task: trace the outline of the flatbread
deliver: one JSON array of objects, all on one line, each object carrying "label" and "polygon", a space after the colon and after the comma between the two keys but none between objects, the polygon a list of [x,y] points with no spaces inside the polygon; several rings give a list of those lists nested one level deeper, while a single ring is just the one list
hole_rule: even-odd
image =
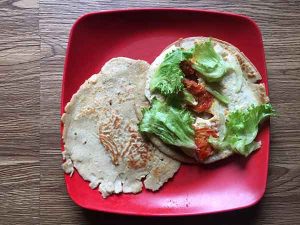
[{"label": "flatbread", "polygon": [[139,134],[137,125],[138,120],[134,110],[135,100],[135,95],[143,95],[145,87],[139,88],[138,82],[146,80],[145,72],[149,69],[149,64],[144,61],[121,57],[112,59],[104,65],[100,73],[92,76],[82,85],[65,108],[65,112],[62,117],[62,121],[64,125],[63,135],[64,147],[63,157],[65,161],[62,166],[65,172],[72,175],[75,168],[85,181],[89,181],[91,189],[98,188],[104,198],[112,194],[125,193],[139,193],[142,189],[143,185],[141,180],[145,178],[144,182],[145,188],[154,191],[158,190],[169,178],[173,177],[176,172],[180,167],[180,163],[168,157],[154,147],[152,143],[146,140]]},{"label": "flatbread", "polygon": [[[261,79],[261,75],[255,67],[245,55],[238,49],[234,46],[224,41],[214,38],[210,38],[214,44],[214,48],[222,57],[226,61],[236,63],[243,76],[238,76],[237,72],[231,72],[224,77],[220,83],[223,88],[222,92],[232,100],[226,108],[215,99],[209,111],[213,116],[211,119],[197,118],[194,125],[196,128],[205,126],[212,127],[217,127],[221,134],[224,129],[225,115],[229,112],[239,109],[248,108],[251,104],[258,105],[270,102],[266,92],[264,84],[256,84]],[[195,42],[203,42],[209,39],[206,37],[189,37],[191,38],[180,39],[167,47],[154,61],[151,65],[148,71],[145,91],[145,95],[150,102],[155,97],[159,99],[164,99],[160,94],[152,94],[150,91],[150,82],[152,77],[164,59],[166,54],[177,48],[182,48],[189,49],[193,47]],[[159,139],[155,137],[154,145],[158,147],[163,152],[169,156],[182,162],[186,162],[187,156],[182,157],[167,146]],[[226,158],[234,153],[229,150],[225,150],[216,153],[200,163],[207,164]],[[237,93],[235,87],[241,85],[241,91]]]}]

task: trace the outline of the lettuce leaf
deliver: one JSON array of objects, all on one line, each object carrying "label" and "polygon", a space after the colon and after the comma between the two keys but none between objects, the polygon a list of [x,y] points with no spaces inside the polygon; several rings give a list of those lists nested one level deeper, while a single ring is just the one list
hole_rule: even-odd
[{"label": "lettuce leaf", "polygon": [[275,112],[271,105],[272,104],[261,104],[263,105],[249,107],[247,110],[238,110],[229,114],[226,121],[225,125],[226,129],[224,139],[210,137],[208,141],[212,144],[214,148],[221,150],[231,150],[242,155],[247,156],[253,151],[260,147],[260,143],[254,141],[255,137],[257,136],[259,123],[268,116],[275,115]]},{"label": "lettuce leaf", "polygon": [[171,52],[166,55],[163,61],[153,76],[150,82],[150,88],[151,92],[157,92],[165,96],[171,95],[173,94],[177,94],[184,89],[184,84],[183,86],[182,80],[185,76],[180,67],[180,62],[188,59],[192,57],[192,49],[188,51],[178,48]]},{"label": "lettuce leaf", "polygon": [[192,61],[193,63],[192,67],[203,75],[204,79],[209,82],[217,82],[221,80],[222,78],[226,73],[228,69],[227,65],[220,55],[217,54],[213,47],[211,40],[209,40],[198,45],[197,43],[195,46],[195,50],[194,52]]},{"label": "lettuce leaf", "polygon": [[228,97],[222,94],[216,90],[212,88],[208,85],[206,83],[205,89],[206,87],[206,90],[218,100],[222,103],[224,103],[226,106],[229,102],[229,101]]},{"label": "lettuce leaf", "polygon": [[196,105],[198,104],[197,101],[194,96],[185,89],[184,89],[182,93],[183,95],[183,99],[184,103],[187,103],[189,105]]},{"label": "lettuce leaf", "polygon": [[139,124],[139,128],[140,132],[144,132],[154,134],[160,138],[164,143],[177,146],[191,149],[196,148],[194,141],[194,130],[192,126],[195,120],[189,111],[181,108],[168,105],[166,102],[162,102],[156,99],[153,99],[151,107],[143,110],[143,117]]}]

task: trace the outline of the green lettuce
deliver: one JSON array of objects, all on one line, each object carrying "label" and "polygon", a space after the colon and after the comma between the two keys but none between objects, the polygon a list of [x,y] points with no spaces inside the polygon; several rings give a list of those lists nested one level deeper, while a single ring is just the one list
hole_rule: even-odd
[{"label": "green lettuce", "polygon": [[267,117],[275,114],[275,112],[271,105],[272,104],[261,104],[263,105],[249,107],[247,110],[238,110],[229,114],[226,121],[225,126],[225,134],[223,138],[216,138],[210,137],[209,141],[213,146],[215,148],[221,150],[230,150],[246,156],[255,150],[260,147],[260,143],[253,141],[257,135],[258,131],[258,126],[261,121]]},{"label": "green lettuce", "polygon": [[194,96],[190,93],[184,88],[183,91],[182,91],[177,94],[170,95],[165,97],[164,102],[168,105],[170,105],[176,108],[181,108],[185,106],[186,105],[197,105],[198,103]]},{"label": "green lettuce", "polygon": [[173,94],[177,94],[184,89],[184,84],[183,86],[182,80],[185,76],[180,67],[180,62],[188,59],[192,57],[192,49],[188,51],[178,48],[168,53],[153,76],[150,82],[150,88],[151,92],[157,92],[165,96],[171,95]]},{"label": "green lettuce", "polygon": [[211,40],[206,41],[200,44],[196,44],[193,56],[193,63],[192,67],[203,75],[204,79],[209,82],[217,82],[221,80],[222,78],[226,73],[228,69],[227,65],[220,55],[217,54],[213,47]]},{"label": "green lettuce", "polygon": [[182,93],[183,97],[184,104],[185,103],[187,103],[189,105],[197,105],[197,102],[194,96],[185,89],[184,89]]},{"label": "green lettuce", "polygon": [[156,99],[153,99],[151,107],[147,109],[142,109],[143,117],[139,124],[139,131],[154,134],[160,138],[164,143],[190,149],[196,148],[194,141],[194,136],[195,134],[192,125],[194,123],[195,119],[190,112],[186,110],[179,107],[175,107],[167,104],[166,102],[162,102]]},{"label": "green lettuce", "polygon": [[229,102],[229,101],[228,97],[224,95],[212,88],[208,85],[205,86],[205,87],[208,92],[212,95],[218,100],[223,103],[227,105]]}]

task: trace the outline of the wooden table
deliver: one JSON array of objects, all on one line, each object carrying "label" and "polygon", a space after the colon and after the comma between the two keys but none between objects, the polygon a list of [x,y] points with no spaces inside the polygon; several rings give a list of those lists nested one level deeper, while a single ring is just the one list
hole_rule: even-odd
[{"label": "wooden table", "polygon": [[[165,0],[157,1],[144,0],[138,1],[95,1],[13,0],[0,0],[0,164],[0,224],[73,224],[131,224],[171,222],[181,224],[275,224],[294,225],[300,223],[300,92],[300,1],[267,1],[269,3],[233,1],[169,1]],[[259,25],[263,35],[269,76],[270,98],[279,115],[271,120],[271,152],[267,190],[263,199],[256,206],[243,210],[214,215],[177,218],[145,218],[114,215],[89,211],[80,208],[71,201],[66,192],[61,165],[59,119],[61,81],[66,47],[69,31],[76,18],[87,12],[116,8],[141,7],[182,7],[201,8],[240,13],[252,17]]]}]

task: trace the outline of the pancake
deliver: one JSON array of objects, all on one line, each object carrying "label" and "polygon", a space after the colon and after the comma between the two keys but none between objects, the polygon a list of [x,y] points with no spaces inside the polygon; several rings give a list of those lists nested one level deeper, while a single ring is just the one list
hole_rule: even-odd
[{"label": "pancake", "polygon": [[[228,73],[220,82],[221,90],[230,100],[228,107],[221,104],[218,100],[214,100],[212,105],[208,111],[213,116],[209,119],[204,117],[197,116],[196,121],[193,125],[195,128],[210,127],[218,130],[220,136],[223,135],[225,127],[225,118],[228,113],[237,110],[246,109],[252,105],[260,105],[269,102],[264,85],[256,82],[261,81],[261,75],[255,67],[245,55],[236,47],[224,41],[213,38],[210,38],[213,44],[215,51],[220,54],[224,61],[232,64],[236,66],[235,69]],[[182,48],[188,50],[194,47],[195,42],[202,43],[209,39],[206,37],[192,37],[190,38],[180,39],[167,47],[154,61],[148,70],[145,91],[145,95],[150,103],[154,97],[163,101],[164,97],[156,93],[151,93],[150,88],[150,83],[151,79],[167,54],[177,48]],[[149,134],[150,138],[153,142],[153,144],[166,154],[171,157],[182,162],[187,162],[191,157],[184,155],[185,156],[180,155],[169,146],[163,143],[160,139],[153,135]],[[229,150],[215,152],[215,153],[204,160],[200,161],[197,159],[199,163],[208,164],[228,157],[234,153]],[[200,77],[198,81],[202,81]],[[197,158],[195,154],[193,158]],[[239,90],[237,92],[237,86]]]},{"label": "pancake", "polygon": [[64,125],[63,134],[64,148],[63,157],[65,161],[62,166],[65,172],[71,175],[76,169],[83,179],[89,182],[89,186],[93,189],[98,188],[104,198],[112,194],[125,193],[137,193],[141,191],[143,186],[142,179],[144,179],[144,188],[154,191],[158,190],[169,178],[173,177],[180,166],[179,162],[170,158],[161,152],[150,142],[143,137],[138,131],[138,119],[134,110],[135,103],[137,95],[144,96],[144,86],[139,85],[139,81],[145,83],[146,77],[146,73],[149,67],[148,62],[121,57],[112,59],[103,66],[100,73],[92,76],[84,82],[65,108],[65,112],[62,116],[62,121]]}]

